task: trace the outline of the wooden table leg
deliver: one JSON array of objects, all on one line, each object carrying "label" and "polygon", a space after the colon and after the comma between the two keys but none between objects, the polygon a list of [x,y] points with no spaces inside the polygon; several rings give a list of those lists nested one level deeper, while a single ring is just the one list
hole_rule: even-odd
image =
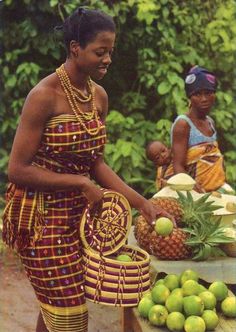
[{"label": "wooden table leg", "polygon": [[137,320],[136,317],[133,312],[133,309],[129,307],[125,307],[121,309],[121,332],[142,332],[140,325]]}]

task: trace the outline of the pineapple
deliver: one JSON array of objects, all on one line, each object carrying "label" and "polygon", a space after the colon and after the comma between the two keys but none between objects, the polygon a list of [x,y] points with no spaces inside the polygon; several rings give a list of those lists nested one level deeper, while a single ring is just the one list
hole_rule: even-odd
[{"label": "pineapple", "polygon": [[151,198],[150,201],[155,205],[157,205],[164,209],[166,211],[170,213],[174,218],[177,226],[181,226],[184,213],[184,211],[182,207],[179,203],[177,199],[172,197],[158,197],[156,198]]},{"label": "pineapple", "polygon": [[172,232],[169,236],[158,236],[154,229],[151,235],[150,244],[150,248],[151,254],[155,255],[157,258],[165,260],[179,260],[187,258],[191,256],[191,249],[187,244],[186,246],[186,242],[188,235],[180,228],[174,228]]},{"label": "pineapple", "polygon": [[205,260],[212,256],[224,255],[224,253],[219,247],[220,244],[233,242],[234,239],[228,237],[225,233],[225,227],[220,225],[220,220],[213,219],[213,211],[221,207],[214,205],[212,201],[207,201],[211,193],[204,195],[195,202],[190,192],[187,192],[186,197],[183,193],[178,192],[179,199],[171,198],[163,198],[151,199],[152,203],[160,206],[174,216],[177,225],[185,225],[185,229],[176,227],[170,235],[165,237],[158,235],[155,231],[153,226],[149,224],[142,216],[139,216],[136,221],[134,234],[140,246],[150,253],[161,259],[177,260],[186,258],[192,256],[192,260]]},{"label": "pineapple", "polygon": [[138,216],[136,219],[134,230],[134,235],[140,247],[147,251],[149,253],[151,253],[149,248],[151,235],[153,228],[142,216]]},{"label": "pineapple", "polygon": [[178,260],[186,258],[191,256],[191,252],[190,247],[184,244],[187,238],[187,234],[183,230],[179,228],[175,228],[170,235],[165,237],[163,236],[159,236],[154,229],[154,226],[149,224],[141,215],[136,220],[134,231],[135,238],[137,239],[138,244],[150,254],[154,255],[160,259],[173,260]]}]

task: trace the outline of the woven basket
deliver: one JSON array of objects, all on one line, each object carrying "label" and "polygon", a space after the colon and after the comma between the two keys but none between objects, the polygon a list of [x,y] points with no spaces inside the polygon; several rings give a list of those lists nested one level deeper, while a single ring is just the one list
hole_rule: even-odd
[{"label": "woven basket", "polygon": [[92,251],[96,254],[98,251],[101,255],[106,256],[115,252],[125,244],[131,226],[132,220],[131,209],[129,203],[125,197],[119,193],[109,190],[103,190],[103,197],[100,208],[92,212],[89,206],[86,207],[81,218],[80,229],[80,234],[83,245],[83,247]]},{"label": "woven basket", "polygon": [[96,254],[92,251],[84,248],[83,260],[84,258],[85,288],[85,295],[87,299],[93,302],[107,305],[127,307],[132,306],[136,306],[139,302],[142,296],[149,290],[150,286],[149,266],[150,258],[148,253],[139,248],[128,245],[124,245],[116,254],[127,254],[132,258],[132,262],[121,262],[115,259],[115,255],[109,257]]}]

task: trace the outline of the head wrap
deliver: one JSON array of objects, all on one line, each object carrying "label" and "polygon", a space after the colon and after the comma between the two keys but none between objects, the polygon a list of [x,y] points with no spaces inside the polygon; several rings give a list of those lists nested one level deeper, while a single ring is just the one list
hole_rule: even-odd
[{"label": "head wrap", "polygon": [[213,73],[204,68],[197,66],[193,66],[195,67],[191,68],[187,75],[185,79],[185,90],[188,97],[201,90],[205,90],[216,91],[217,83],[216,77],[215,77]]}]

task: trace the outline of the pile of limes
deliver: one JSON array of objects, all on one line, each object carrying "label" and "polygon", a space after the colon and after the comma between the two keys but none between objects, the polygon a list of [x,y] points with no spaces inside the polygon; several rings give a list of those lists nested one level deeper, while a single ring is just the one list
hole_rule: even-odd
[{"label": "pile of limes", "polygon": [[221,281],[214,281],[207,289],[199,280],[198,273],[190,269],[183,271],[180,275],[172,274],[167,274],[164,278],[157,280],[152,289],[139,301],[138,309],[140,316],[148,319],[151,324],[155,326],[165,326],[171,331],[202,332],[215,329],[219,322],[218,311],[222,312],[226,317],[236,318],[236,296],[229,296],[229,290],[225,283]]}]

